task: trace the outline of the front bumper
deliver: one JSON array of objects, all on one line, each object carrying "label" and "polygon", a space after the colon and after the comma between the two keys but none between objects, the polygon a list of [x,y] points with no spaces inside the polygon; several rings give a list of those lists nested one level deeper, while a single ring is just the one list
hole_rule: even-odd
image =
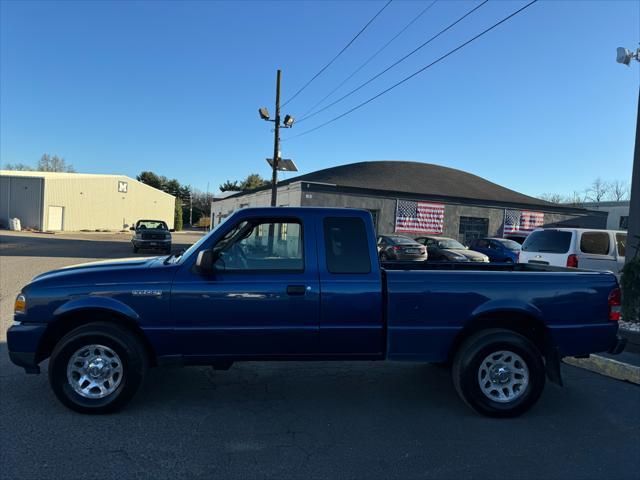
[{"label": "front bumper", "polygon": [[7,344],[10,360],[16,365],[24,368],[27,373],[40,373],[37,355],[39,346],[47,326],[46,324],[15,324],[7,330]]},{"label": "front bumper", "polygon": [[134,247],[144,249],[160,249],[169,248],[172,242],[171,240],[132,240]]},{"label": "front bumper", "polygon": [[619,336],[620,335],[616,335],[616,340],[613,346],[609,349],[608,353],[614,354],[618,354],[622,352],[625,348],[627,343],[627,339]]}]

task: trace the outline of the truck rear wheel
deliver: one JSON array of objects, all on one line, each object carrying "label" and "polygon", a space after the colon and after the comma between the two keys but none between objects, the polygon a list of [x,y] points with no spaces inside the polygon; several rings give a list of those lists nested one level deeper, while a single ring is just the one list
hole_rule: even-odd
[{"label": "truck rear wheel", "polygon": [[497,329],[489,329],[475,334],[466,340],[459,349],[455,357],[452,368],[452,375],[454,386],[459,395],[471,408],[484,415],[494,417],[514,417],[522,414],[534,405],[542,393],[545,382],[545,371],[542,356],[534,344],[525,337],[509,330]]},{"label": "truck rear wheel", "polygon": [[133,397],[140,387],[147,368],[147,360],[144,348],[133,334],[120,326],[106,322],[98,322],[82,326],[65,335],[56,345],[49,361],[49,382],[56,396],[65,406],[80,413],[101,414],[113,412],[125,406]]}]

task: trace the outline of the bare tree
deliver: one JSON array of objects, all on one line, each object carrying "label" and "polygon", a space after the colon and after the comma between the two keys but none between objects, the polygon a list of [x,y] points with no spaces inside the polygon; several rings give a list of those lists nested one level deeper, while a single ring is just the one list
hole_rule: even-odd
[{"label": "bare tree", "polygon": [[564,203],[565,201],[565,197],[560,194],[556,193],[544,193],[539,196],[539,198],[548,202],[553,203]]},{"label": "bare tree", "polygon": [[21,163],[16,163],[14,164],[6,164],[4,168],[7,170],[18,171],[31,171],[35,170],[31,166]]},{"label": "bare tree", "polygon": [[619,180],[615,180],[610,183],[610,187],[609,196],[613,201],[619,201],[628,200],[630,195],[630,184],[627,182]]},{"label": "bare tree", "polygon": [[71,164],[67,164],[64,158],[60,157],[56,155],[51,156],[51,155],[44,153],[38,163],[37,168],[38,171],[51,172],[75,172],[75,170]]},{"label": "bare tree", "polygon": [[578,207],[582,207],[585,201],[585,197],[583,193],[579,191],[573,191],[569,198],[568,197],[567,203],[572,206]]},{"label": "bare tree", "polygon": [[596,202],[600,202],[606,198],[611,188],[609,183],[598,177],[592,183],[586,190],[587,199]]}]

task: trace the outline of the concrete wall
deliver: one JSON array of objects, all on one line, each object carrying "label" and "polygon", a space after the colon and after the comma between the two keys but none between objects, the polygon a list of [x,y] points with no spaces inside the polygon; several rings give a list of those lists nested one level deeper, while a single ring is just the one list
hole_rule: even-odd
[{"label": "concrete wall", "polygon": [[600,204],[594,203],[589,203],[584,206],[591,210],[603,211],[608,213],[606,228],[612,230],[620,230],[620,219],[624,216],[628,218],[630,210],[630,201],[622,201],[620,202],[601,202]]},{"label": "concrete wall", "polygon": [[[393,197],[378,196],[316,190],[314,191],[313,184],[298,183],[278,188],[278,206],[303,206],[357,208],[370,210],[376,213],[376,229],[378,234],[386,234],[395,232],[395,219],[397,199]],[[442,235],[464,241],[463,235],[460,234],[460,217],[488,218],[488,235],[502,237],[505,208],[454,204],[445,204],[445,215]],[[220,221],[237,209],[247,207],[268,206],[270,202],[270,190],[231,198],[223,199],[212,203],[212,225],[218,225]],[[596,228],[605,228],[606,219],[604,215],[586,215],[545,212],[545,226],[558,226]],[[539,211],[543,209],[533,209]]]},{"label": "concrete wall", "polygon": [[[175,197],[125,176],[65,176],[45,178],[44,229],[48,229],[48,207],[53,206],[63,206],[63,230],[70,231],[103,229],[112,230],[126,229],[140,219],[144,218],[162,220],[166,222],[169,228],[173,228],[174,220]],[[126,182],[127,192],[119,192],[119,182]]]},{"label": "concrete wall", "polygon": [[42,178],[26,177],[15,177],[4,175],[0,177],[0,226],[3,228],[9,228],[9,218],[20,218],[22,228],[29,228],[42,229],[42,210],[44,181]]},{"label": "concrete wall", "polygon": [[[377,211],[377,234],[393,233],[395,229],[395,216],[397,199],[390,197],[378,197],[340,193],[322,192],[309,192],[302,195],[302,206],[315,206],[359,208]],[[464,216],[488,219],[488,235],[502,237],[505,208],[464,205],[445,204],[444,222],[442,235],[463,241],[463,236],[459,233],[460,223],[460,217]],[[545,212],[545,226],[553,226],[561,222],[567,226],[597,228],[604,228],[606,220],[604,216],[597,217]]]},{"label": "concrete wall", "polygon": [[[271,190],[265,190],[248,194],[239,197],[222,199],[214,201],[211,206],[212,228],[219,224],[222,220],[235,211],[241,208],[252,207],[265,207],[270,206],[271,198]],[[292,207],[301,206],[301,188],[299,183],[278,187],[277,200],[278,206],[290,206]]]}]

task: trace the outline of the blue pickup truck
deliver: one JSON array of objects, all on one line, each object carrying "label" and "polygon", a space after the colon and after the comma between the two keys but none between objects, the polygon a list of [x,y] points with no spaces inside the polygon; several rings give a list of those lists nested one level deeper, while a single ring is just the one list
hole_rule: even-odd
[{"label": "blue pickup truck", "polygon": [[584,356],[594,352],[620,353],[625,344],[617,335],[621,297],[616,278],[608,273],[523,264],[379,262],[371,213],[354,209],[304,208],[249,208],[238,211],[182,254],[91,263],[45,272],[23,288],[15,301],[15,322],[6,336],[11,360],[29,373],[40,373],[39,363],[49,357],[49,383],[62,404],[82,413],[108,413],[123,407],[136,393],[149,367],[168,364],[211,366],[227,370],[233,362],[263,360],[380,360],[442,363],[451,367],[454,388],[468,405],[485,416],[514,417],[529,409],[541,395],[546,378],[561,384],[560,359],[565,356]]}]

